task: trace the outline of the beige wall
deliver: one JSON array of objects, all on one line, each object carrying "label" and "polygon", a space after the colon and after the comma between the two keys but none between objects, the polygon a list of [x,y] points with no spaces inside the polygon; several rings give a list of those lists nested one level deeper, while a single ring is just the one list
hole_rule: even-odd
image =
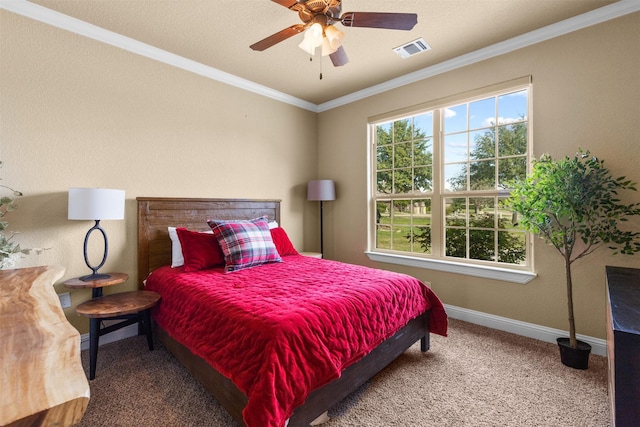
[{"label": "beige wall", "polygon": [[[109,236],[110,254],[105,270],[124,271],[136,278],[136,196],[173,196],[272,198],[283,199],[283,223],[298,249],[317,250],[317,205],[305,201],[305,182],[316,177],[336,179],[338,200],[325,204],[325,250],[330,258],[374,266],[364,254],[366,247],[367,172],[366,125],[368,117],[526,75],[533,75],[534,154],[548,152],[557,157],[573,153],[581,146],[604,158],[614,173],[640,181],[636,163],[640,156],[638,108],[640,56],[638,50],[640,17],[638,13],[419,82],[318,115],[241,90],[0,10],[0,158],[4,163],[1,182],[24,191],[19,210],[8,215],[12,229],[23,231],[18,240],[28,247],[51,247],[45,252],[22,259],[19,265],[60,264],[67,268],[65,279],[87,272],[82,257],[82,240],[91,223],[66,220],[67,189],[72,186],[98,186],[124,189],[127,193],[126,220],[102,223]],[[522,285],[383,264],[377,266],[409,273],[431,283],[445,303],[555,328],[567,329],[562,264],[553,251],[537,240],[535,247],[536,280]],[[602,250],[576,265],[578,333],[604,338],[604,265],[611,264],[640,267],[640,257],[614,257]],[[89,329],[86,319],[78,319],[69,308],[66,315],[83,334]],[[89,292],[72,291],[73,305],[88,299]],[[135,287],[132,280],[116,291]],[[58,283],[57,292],[66,290]]]},{"label": "beige wall", "polygon": [[[640,12],[434,77],[322,113],[319,120],[320,175],[336,180],[338,200],[325,206],[325,250],[330,258],[382,267],[408,273],[431,283],[438,295],[448,304],[559,329],[567,330],[563,261],[556,253],[537,239],[534,247],[537,278],[526,285],[521,285],[421,269],[371,263],[365,255],[367,237],[367,117],[528,75],[533,77],[533,145],[535,156],[547,152],[554,156],[572,155],[582,147],[605,159],[614,175],[624,175],[640,183],[640,122],[639,118],[640,84],[638,78],[640,67]],[[640,256],[613,256],[603,249],[575,264],[577,333],[605,338],[605,265],[640,266]]]},{"label": "beige wall", "polygon": [[[304,228],[317,229],[317,206],[306,201],[306,182],[317,177],[317,114],[195,75],[47,25],[0,10],[0,158],[3,162],[2,183],[20,190],[26,195],[19,199],[19,209],[7,216],[11,229],[23,232],[16,239],[26,247],[51,247],[48,251],[19,260],[19,267],[46,264],[59,264],[66,267],[65,279],[88,273],[82,254],[83,239],[92,222],[67,220],[67,192],[69,187],[102,187],[126,190],[126,220],[102,222],[109,238],[109,259],[102,271],[122,271],[132,276],[129,282],[107,292],[134,289],[136,275],[136,196],[234,197],[282,199],[282,221],[296,247],[314,249],[317,238],[304,243]],[[65,313],[81,332],[88,332],[88,321],[75,316],[71,308]],[[71,292],[73,306],[90,297],[89,291],[75,290]],[[55,290],[65,293],[65,288],[58,283]]]}]

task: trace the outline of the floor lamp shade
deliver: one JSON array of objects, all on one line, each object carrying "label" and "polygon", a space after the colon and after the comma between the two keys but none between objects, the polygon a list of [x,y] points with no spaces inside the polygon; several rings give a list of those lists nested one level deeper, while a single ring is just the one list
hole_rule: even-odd
[{"label": "floor lamp shade", "polygon": [[[84,256],[86,265],[92,270],[92,274],[79,278],[84,281],[89,281],[104,278],[108,278],[109,274],[98,274],[97,272],[104,264],[107,258],[108,252],[108,240],[105,231],[100,226],[100,220],[124,220],[125,191],[121,190],[98,188],[70,188],[68,196],[68,220],[94,220],[95,224],[87,233],[84,240]],[[95,266],[91,265],[88,258],[88,243],[91,233],[96,230],[100,232],[104,239],[104,254],[102,260],[99,265]]]},{"label": "floor lamp shade", "polygon": [[331,201],[336,199],[335,194],[335,185],[333,180],[313,180],[308,183],[308,188],[307,197],[309,201]]},{"label": "floor lamp shade", "polygon": [[323,258],[324,257],[323,244],[323,201],[332,201],[336,199],[335,188],[335,184],[333,180],[313,180],[308,183],[307,199],[310,201],[320,201],[320,250]]}]

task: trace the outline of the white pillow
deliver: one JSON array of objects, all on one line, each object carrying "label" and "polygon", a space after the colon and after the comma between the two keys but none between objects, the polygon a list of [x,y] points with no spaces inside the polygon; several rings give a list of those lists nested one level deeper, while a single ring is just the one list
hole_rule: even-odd
[{"label": "white pillow", "polygon": [[278,228],[278,222],[274,221],[272,221],[268,223],[269,230],[270,229]]},{"label": "white pillow", "polygon": [[[176,227],[168,227],[169,236],[171,240],[172,246],[172,257],[171,266],[172,268],[179,267],[184,265],[184,259],[181,244],[176,231]],[[210,230],[208,231],[203,231],[203,233],[211,234],[214,233]]]}]

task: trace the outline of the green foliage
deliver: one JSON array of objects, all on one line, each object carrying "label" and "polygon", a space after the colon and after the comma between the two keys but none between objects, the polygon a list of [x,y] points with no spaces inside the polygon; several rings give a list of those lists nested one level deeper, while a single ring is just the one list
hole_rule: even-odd
[{"label": "green foliage", "polygon": [[432,140],[417,124],[413,124],[411,119],[396,120],[391,124],[376,127],[377,155],[377,192],[387,194],[407,194],[417,191],[428,190],[432,189]]},{"label": "green foliage", "polygon": [[622,204],[617,193],[622,190],[636,190],[635,184],[624,177],[613,178],[610,172],[598,158],[580,150],[573,158],[567,157],[556,162],[548,155],[543,155],[538,161],[534,161],[531,175],[526,180],[515,182],[508,204],[519,215],[520,225],[543,238],[548,243],[552,245],[571,262],[590,254],[603,244],[608,245],[615,253],[632,254],[640,251],[640,232],[620,229],[620,223],[627,221],[628,217],[640,214],[640,203]]},{"label": "green foliage", "polygon": [[[474,225],[482,229],[469,229],[469,259],[495,261],[494,231],[486,228],[494,228],[494,216],[490,214],[480,214],[475,217]],[[505,231],[498,231],[498,262],[517,264],[525,259],[526,251],[524,241],[512,233]],[[447,228],[446,235],[446,255],[451,257],[466,258],[467,241],[466,230],[459,228]],[[427,252],[431,250],[431,227],[420,227],[421,231],[412,238]],[[498,218],[499,227],[504,230],[508,225],[508,221],[503,218]],[[412,239],[409,234],[406,239]]]},{"label": "green foliage", "polygon": [[543,238],[545,242],[555,247],[564,259],[568,302],[568,311],[570,342],[571,347],[577,348],[575,324],[573,312],[573,289],[571,267],[576,260],[592,253],[601,246],[606,245],[616,253],[632,255],[640,250],[640,232],[628,230],[619,227],[631,217],[640,214],[640,203],[623,204],[618,193],[623,190],[636,191],[636,184],[623,177],[614,178],[609,170],[604,166],[604,162],[586,151],[579,150],[574,157],[566,157],[560,160],[554,160],[548,155],[543,155],[538,161],[534,161],[531,174],[528,178],[514,183],[510,198],[506,202],[519,216],[521,226]]},{"label": "green foliage", "polygon": [[[22,196],[22,193],[4,185],[0,185],[0,189],[11,192],[11,196],[4,196],[0,197],[0,270],[10,265],[11,265],[11,255],[16,254],[28,254],[30,250],[21,248],[20,245],[13,242],[14,233],[4,231],[8,228],[8,222],[3,219],[8,212],[15,210],[17,206],[14,198]],[[0,168],[2,164],[0,161]]]}]

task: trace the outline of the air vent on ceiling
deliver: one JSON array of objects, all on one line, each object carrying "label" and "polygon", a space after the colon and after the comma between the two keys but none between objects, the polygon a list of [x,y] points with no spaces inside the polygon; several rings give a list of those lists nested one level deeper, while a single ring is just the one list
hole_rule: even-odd
[{"label": "air vent on ceiling", "polygon": [[423,38],[420,38],[400,46],[393,49],[402,59],[407,58],[414,55],[431,49],[431,48]]}]

